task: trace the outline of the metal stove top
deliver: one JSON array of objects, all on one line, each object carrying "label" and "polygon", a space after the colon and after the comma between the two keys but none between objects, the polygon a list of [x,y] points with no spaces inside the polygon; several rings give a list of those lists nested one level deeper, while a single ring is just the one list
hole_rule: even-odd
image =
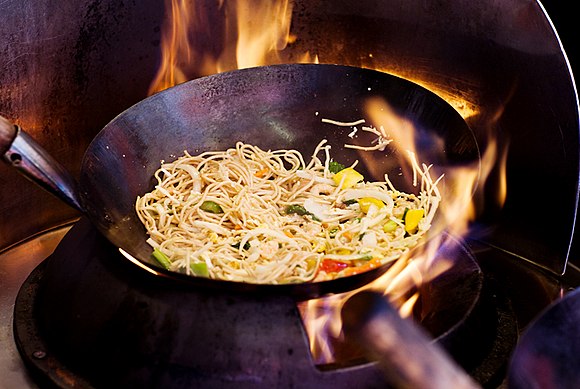
[{"label": "metal stove top", "polygon": [[16,348],[13,333],[13,315],[15,299],[22,284],[35,267],[50,255],[71,226],[67,225],[39,235],[28,241],[16,246],[0,255],[0,388],[23,388],[34,388],[38,387],[30,377]]}]

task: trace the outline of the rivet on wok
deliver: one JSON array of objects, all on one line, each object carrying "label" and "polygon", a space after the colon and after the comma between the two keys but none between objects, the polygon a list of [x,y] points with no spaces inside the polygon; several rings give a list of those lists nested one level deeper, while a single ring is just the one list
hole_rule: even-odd
[{"label": "rivet on wok", "polygon": [[32,353],[33,357],[37,359],[44,359],[46,356],[47,355],[45,351],[39,350],[36,351]]},{"label": "rivet on wok", "polygon": [[9,155],[10,161],[13,165],[19,165],[22,161],[22,157],[20,154],[16,153],[12,153]]}]

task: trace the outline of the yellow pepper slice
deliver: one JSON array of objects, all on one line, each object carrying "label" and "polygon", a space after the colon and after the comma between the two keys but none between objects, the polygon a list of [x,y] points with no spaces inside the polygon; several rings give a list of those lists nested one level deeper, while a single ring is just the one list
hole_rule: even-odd
[{"label": "yellow pepper slice", "polygon": [[424,214],[424,210],[422,209],[411,209],[406,212],[405,219],[405,230],[406,232],[411,233],[415,232],[418,226],[419,221],[420,221]]},{"label": "yellow pepper slice", "polygon": [[317,261],[314,259],[307,259],[306,261],[307,267],[307,271],[313,270],[317,264]]},{"label": "yellow pepper slice", "polygon": [[[342,170],[337,173],[333,177],[334,182],[338,186],[342,182],[342,188],[348,188],[352,187],[364,179],[364,176],[352,168],[350,167]],[[344,177],[344,182],[343,180]]]},{"label": "yellow pepper slice", "polygon": [[367,214],[369,210],[371,205],[374,205],[379,209],[385,206],[385,205],[381,200],[371,197],[363,197],[358,200],[358,203],[362,212],[366,214]]}]

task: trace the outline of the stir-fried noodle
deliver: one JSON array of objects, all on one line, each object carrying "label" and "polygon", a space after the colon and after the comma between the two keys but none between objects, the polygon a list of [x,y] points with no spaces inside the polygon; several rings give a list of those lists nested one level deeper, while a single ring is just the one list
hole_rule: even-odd
[{"label": "stir-fried noodle", "polygon": [[155,175],[158,183],[151,192],[137,198],[136,210],[150,237],[147,242],[155,249],[154,256],[170,270],[213,278],[252,283],[294,283],[330,279],[362,272],[394,260],[407,252],[430,227],[440,200],[437,181],[433,181],[429,173],[430,166],[420,165],[413,159],[413,169],[421,180],[418,195],[403,193],[394,188],[386,175],[384,182],[366,182],[361,174],[356,171],[356,164],[346,168],[330,158],[330,145],[323,140],[316,148],[310,161],[306,163],[301,153],[296,150],[265,151],[255,146],[238,142],[234,148],[223,151],[213,151],[194,156],[187,154],[170,163],[163,163]]}]

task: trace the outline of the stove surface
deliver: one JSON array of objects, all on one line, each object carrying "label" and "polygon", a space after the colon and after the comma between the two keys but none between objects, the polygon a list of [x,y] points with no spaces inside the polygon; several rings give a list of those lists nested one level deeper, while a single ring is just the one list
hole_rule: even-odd
[{"label": "stove surface", "polygon": [[52,253],[71,226],[67,225],[39,235],[28,241],[20,244],[5,252],[0,254],[0,379],[0,388],[23,388],[34,388],[38,387],[30,377],[17,350],[13,333],[13,324],[14,304],[20,287],[33,270],[37,266],[48,256]]}]

